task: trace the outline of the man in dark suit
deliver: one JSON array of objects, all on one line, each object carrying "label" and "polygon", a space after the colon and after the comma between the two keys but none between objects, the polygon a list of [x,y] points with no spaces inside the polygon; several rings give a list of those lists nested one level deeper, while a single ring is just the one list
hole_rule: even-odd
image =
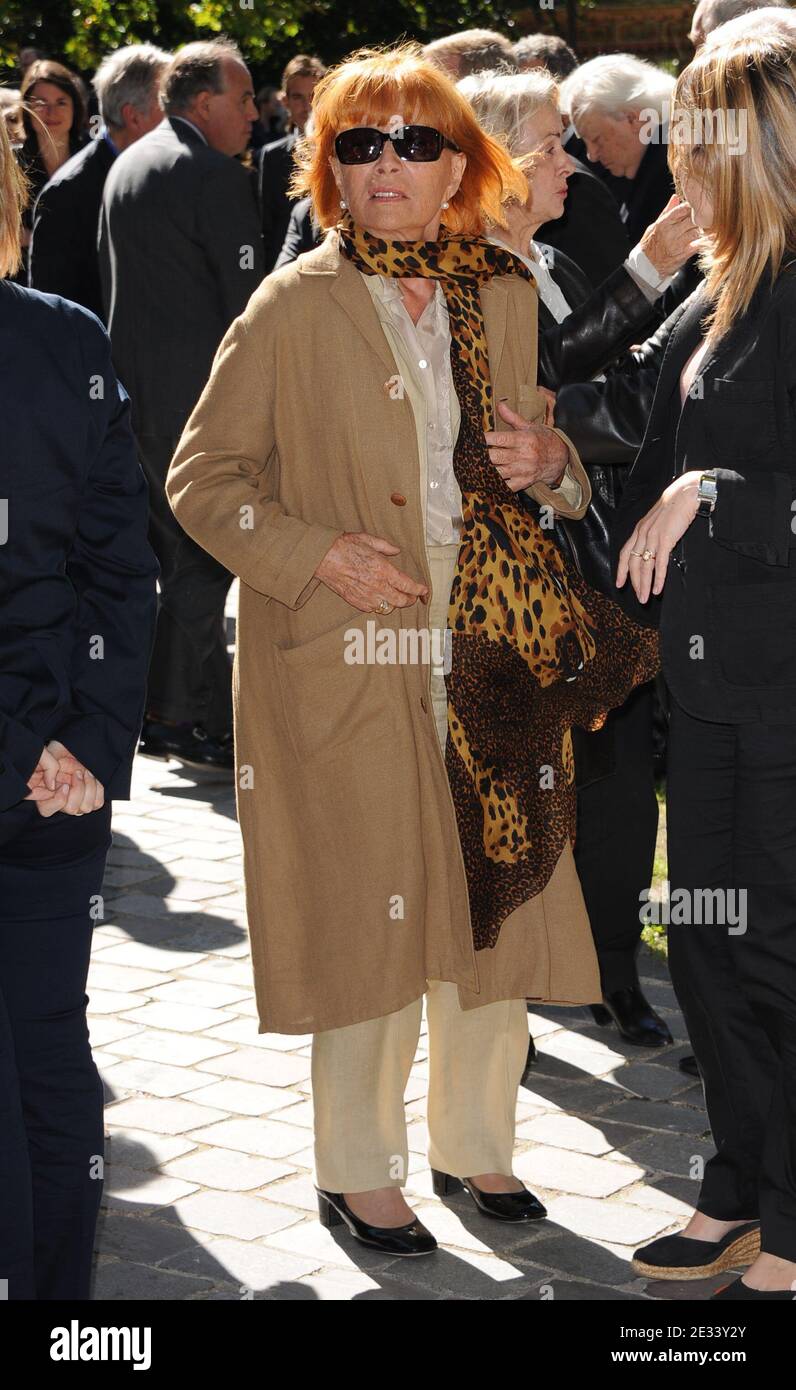
[{"label": "man in dark suit", "polygon": [[291,263],[300,255],[307,251],[311,250],[323,240],[324,232],[313,216],[311,199],[307,197],[295,203],[292,208],[285,238],[281,250],[274,266],[275,270]]},{"label": "man in dark suit", "polygon": [[291,210],[295,201],[288,193],[288,185],[293,169],[293,151],[298,140],[303,133],[310,115],[312,94],[325,69],[319,59],[306,55],[299,55],[290,60],[283,74],[283,89],[279,95],[289,114],[291,128],[287,135],[278,140],[267,143],[260,152],[258,160],[258,193],[262,222],[266,272],[271,272],[280,254],[288,227]]},{"label": "man in dark suit", "polygon": [[610,188],[620,203],[620,212],[632,247],[665,206],[675,190],[667,159],[668,125],[675,80],[654,65],[628,54],[619,53],[597,57],[573,70],[562,85],[562,105],[576,128],[576,137],[585,142],[586,155],[592,163],[602,165],[610,177]]},{"label": "man in dark suit", "polygon": [[29,286],[60,295],[94,311],[100,318],[104,317],[97,248],[98,222],[106,176],[117,155],[159,124],[163,115],[158,98],[159,79],[168,61],[168,54],[151,45],[130,45],[105,58],[93,80],[104,128],[55,173],[41,192],[35,206],[32,239],[29,255]]},{"label": "man in dark suit", "polygon": [[575,168],[567,186],[568,190],[564,213],[560,219],[543,224],[536,235],[538,241],[552,246],[566,255],[584,272],[593,288],[599,287],[625,260],[632,245],[621,217],[618,203],[609,189],[590,167],[570,154]]},{"label": "man in dark suit", "polygon": [[236,46],[225,39],[185,45],[167,67],[160,92],[166,120],[117,158],[106,181],[100,227],[100,265],[115,363],[132,401],[133,423],[150,488],[151,536],[161,567],[161,598],[141,751],[153,756],[178,758],[190,765],[232,768],[231,670],[226,648],[224,606],[232,576],[183,532],[166,501],[164,481],[173,450],[208,377],[215,352],[229,324],[240,314],[263,275],[261,233],[251,181],[234,156],[245,150],[256,113],[250,76]]},{"label": "man in dark suit", "polygon": [[[0,484],[8,525],[0,525],[0,1017],[0,1266],[10,1300],[86,1300],[89,1294],[95,1228],[102,1193],[103,1091],[88,1039],[85,990],[93,928],[101,918],[103,870],[110,839],[111,801],[130,796],[131,767],[141,725],[147,668],[155,622],[157,562],[147,540],[147,492],[129,422],[129,404],[114,375],[107,337],[95,317],[72,303],[6,281],[0,282],[0,411],[3,421]],[[0,131],[0,172],[11,151]]]}]

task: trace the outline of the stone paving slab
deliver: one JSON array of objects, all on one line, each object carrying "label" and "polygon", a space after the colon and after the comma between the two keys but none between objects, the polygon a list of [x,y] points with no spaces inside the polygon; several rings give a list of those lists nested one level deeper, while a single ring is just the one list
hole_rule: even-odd
[{"label": "stone paving slab", "polygon": [[664,960],[643,947],[640,963],[646,993],[668,1021],[675,1042],[661,1051],[633,1048],[610,1027],[597,1026],[588,1009],[532,1006],[528,1015],[539,1058],[526,1073],[518,1100],[516,1169],[548,1207],[548,1220],[519,1226],[489,1222],[462,1191],[443,1202],[434,1198],[426,1155],[427,1029],[425,1024],[406,1094],[411,1159],[406,1194],[441,1243],[436,1255],[411,1261],[385,1256],[359,1245],[342,1226],[326,1231],[318,1221],[313,1169],[310,1037],[258,1033],[245,922],[234,792],[229,782],[169,764],[136,759],[131,802],[118,806],[105,886],[105,918],[96,926],[88,991],[92,1042],[106,1089],[106,1180],[98,1235],[94,1296],[104,1300],[406,1300],[636,1300],[709,1297],[710,1281],[674,1287],[634,1277],[629,1260],[638,1245],[683,1226],[698,1191],[691,1165],[711,1152],[701,1086],[676,1066],[689,1047]]}]

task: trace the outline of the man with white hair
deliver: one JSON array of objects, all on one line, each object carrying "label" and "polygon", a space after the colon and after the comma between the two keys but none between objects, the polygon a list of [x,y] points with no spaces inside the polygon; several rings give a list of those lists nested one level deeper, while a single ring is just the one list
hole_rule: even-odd
[{"label": "man with white hair", "polygon": [[35,207],[29,265],[29,285],[39,290],[58,294],[87,308],[103,318],[103,306],[97,246],[99,216],[106,177],[117,154],[158,125],[164,116],[158,100],[159,80],[170,56],[151,44],[125,46],[104,59],[93,79],[103,126],[91,140],[56,172],[41,191]]},{"label": "man with white hair", "polygon": [[625,179],[621,213],[632,245],[636,244],[646,227],[656,219],[675,190],[667,160],[668,123],[675,79],[652,64],[628,54],[620,53],[598,57],[579,66],[561,85],[561,108],[568,110],[577,134],[584,142],[589,160],[602,164],[615,179]]},{"label": "man with white hair", "polygon": [[697,52],[712,32],[729,21],[764,10],[788,10],[787,0],[699,0],[694,11],[689,37]]}]

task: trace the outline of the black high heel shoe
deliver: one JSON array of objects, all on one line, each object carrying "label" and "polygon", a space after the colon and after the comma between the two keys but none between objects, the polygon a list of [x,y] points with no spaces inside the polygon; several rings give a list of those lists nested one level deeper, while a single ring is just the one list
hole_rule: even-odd
[{"label": "black high heel shoe", "polygon": [[416,1218],[404,1226],[383,1228],[371,1225],[355,1215],[348,1205],[342,1193],[333,1193],[317,1189],[320,1222],[327,1230],[344,1222],[352,1235],[364,1244],[385,1253],[400,1256],[418,1256],[431,1253],[437,1249],[437,1241],[431,1232]]},{"label": "black high heel shoe", "polygon": [[477,1207],[484,1215],[504,1221],[514,1222],[540,1220],[547,1216],[547,1210],[529,1190],[523,1187],[522,1191],[512,1191],[492,1193],[481,1190],[468,1178],[460,1178],[432,1169],[433,1190],[436,1196],[445,1197],[463,1189],[471,1196]]}]

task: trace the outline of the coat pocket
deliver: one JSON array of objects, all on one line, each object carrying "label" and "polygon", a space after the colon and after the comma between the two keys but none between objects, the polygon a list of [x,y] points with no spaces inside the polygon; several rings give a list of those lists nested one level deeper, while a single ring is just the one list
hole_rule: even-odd
[{"label": "coat pocket", "polygon": [[718,664],[728,684],[752,689],[796,687],[796,583],[761,583],[744,585],[718,584],[711,586],[712,627],[716,635]]},{"label": "coat pocket", "polygon": [[[372,658],[385,647],[377,639],[385,621],[352,611],[350,618],[335,628],[298,645],[276,648],[277,666],[284,715],[295,753],[300,760],[325,760],[344,755],[356,758],[359,748],[396,737],[403,684],[402,674],[396,662],[380,663]],[[368,640],[368,622],[372,622],[372,640]]]},{"label": "coat pocket", "polygon": [[778,448],[773,381],[768,381],[716,378],[706,384],[706,423],[709,439],[716,456],[716,464],[721,467],[725,460],[742,462],[744,458],[760,458]]}]

